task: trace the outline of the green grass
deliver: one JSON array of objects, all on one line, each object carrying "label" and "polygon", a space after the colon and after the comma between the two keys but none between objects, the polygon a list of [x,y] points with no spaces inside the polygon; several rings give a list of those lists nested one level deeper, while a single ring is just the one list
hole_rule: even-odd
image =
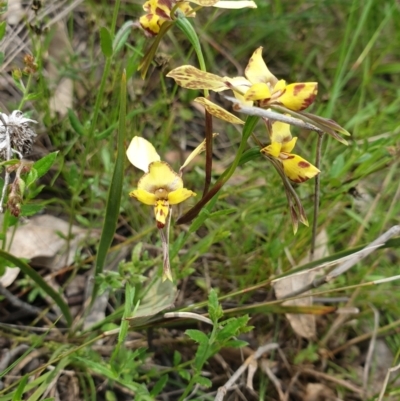
[{"label": "green grass", "polygon": [[[302,340],[292,329],[284,313],[290,311],[275,300],[270,278],[286,274],[309,253],[312,235],[314,179],[294,187],[305,209],[311,228],[301,225],[294,236],[282,180],[267,158],[257,157],[238,167],[219,193],[190,224],[175,225],[177,218],[200,200],[204,185],[205,157],[204,152],[183,175],[185,186],[198,194],[173,215],[170,237],[170,253],[174,285],[163,287],[160,283],[163,262],[162,247],[152,208],[128,196],[143,174],[126,160],[123,149],[136,134],[152,142],[163,160],[174,154],[171,165],[176,172],[185,159],[183,153],[194,149],[204,139],[204,117],[192,101],[203,93],[180,88],[165,74],[184,63],[198,66],[196,55],[181,30],[173,26],[162,40],[156,55],[168,57],[165,65],[151,65],[145,81],[136,70],[150,42],[134,25],[118,46],[112,39],[126,21],[136,21],[142,13],[141,4],[88,1],[67,15],[66,27],[73,50],[61,63],[59,74],[73,79],[75,87],[72,109],[63,117],[50,116],[49,103],[52,87],[46,71],[55,25],[38,36],[30,32],[32,53],[39,68],[35,74],[15,82],[12,97],[1,103],[11,111],[18,107],[36,118],[46,152],[59,152],[50,170],[26,190],[23,212],[40,210],[92,230],[95,239],[75,257],[75,262],[55,277],[62,293],[69,280],[93,270],[97,298],[99,290],[109,289],[109,306],[104,317],[83,331],[90,304],[82,302],[71,326],[69,306],[21,261],[23,272],[18,279],[31,278],[31,288],[14,283],[8,290],[26,301],[26,291],[46,292],[47,300],[36,298],[34,305],[45,310],[50,301],[61,307],[65,320],[51,322],[30,317],[17,320],[18,325],[0,324],[0,336],[6,339],[8,349],[26,343],[30,352],[39,352],[38,365],[28,371],[11,370],[28,356],[20,352],[0,374],[1,378],[13,377],[0,390],[0,401],[54,399],[54,394],[46,391],[55,380],[67,379],[67,388],[78,388],[77,399],[154,400],[169,395],[171,400],[195,399],[214,400],[217,390],[230,379],[214,353],[225,359],[234,372],[248,355],[248,350],[277,341],[292,369],[278,371],[285,390],[297,369],[307,366],[362,388],[362,377],[356,373],[364,364],[350,352],[366,352],[370,339],[361,336],[374,331],[373,307],[379,311],[379,328],[394,324],[380,334],[394,355],[382,371],[399,363],[400,290],[396,281],[366,287],[360,284],[398,275],[398,240],[394,240],[336,279],[316,289],[320,297],[348,297],[348,301],[323,306],[356,307],[361,313],[348,316],[330,339],[325,337],[339,316],[333,312],[317,316],[317,331],[314,340]],[[351,250],[368,244],[399,221],[399,131],[400,11],[396,1],[314,1],[257,1],[259,9],[229,10],[203,8],[191,22],[198,34],[208,72],[223,76],[241,76],[253,50],[263,45],[263,57],[273,74],[290,82],[318,81],[318,98],[307,111],[335,120],[352,134],[347,147],[327,136],[323,139],[318,227],[327,231],[330,261]],[[213,185],[238,156],[242,135],[239,127],[214,119],[214,156]],[[315,161],[317,134],[293,127],[291,132],[299,138],[295,151],[308,160]],[[258,370],[253,385],[261,400],[279,400],[276,388],[266,374]],[[173,305],[176,312],[192,312],[209,316],[213,325],[186,318],[163,318],[162,309]],[[360,399],[349,389],[314,376],[311,381],[326,383],[344,400]],[[268,144],[268,134],[261,123],[253,131],[262,144]],[[365,400],[377,400],[381,388],[370,385]],[[111,272],[107,269],[119,252],[126,252],[122,262]],[[7,227],[20,223],[5,213],[1,241]],[[276,350],[265,357],[272,362],[283,362]],[[213,100],[230,108],[223,96],[210,93]],[[399,386],[392,380],[386,393],[398,394]],[[3,293],[2,308],[14,308]],[[322,303],[315,302],[313,312],[323,314]],[[3,240],[2,257],[12,263]],[[349,341],[359,338],[364,340],[351,348]],[[245,147],[258,145],[250,138]],[[329,357],[340,346],[345,350]],[[25,94],[22,86],[31,80]],[[354,187],[362,197],[353,197]],[[251,399],[248,391],[241,385],[241,390]],[[0,261],[0,274],[6,262]],[[50,274],[42,267],[40,275]]]}]

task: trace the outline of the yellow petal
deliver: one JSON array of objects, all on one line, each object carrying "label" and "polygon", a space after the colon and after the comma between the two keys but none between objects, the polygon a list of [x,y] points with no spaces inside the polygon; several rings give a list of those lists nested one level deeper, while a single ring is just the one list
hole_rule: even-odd
[{"label": "yellow petal", "polygon": [[154,14],[148,14],[141,16],[139,22],[143,29],[153,36],[158,34],[160,30],[160,27],[165,20],[161,19],[161,18]]},{"label": "yellow petal", "polygon": [[318,174],[320,170],[310,163],[301,157],[297,155],[288,153],[280,153],[279,158],[282,161],[285,175],[291,180],[295,182],[300,183],[304,182]]},{"label": "yellow petal", "polygon": [[[206,139],[204,139],[190,154],[187,158],[184,163],[180,168],[179,172],[180,172],[197,156],[206,150]],[[217,133],[213,133],[213,138],[218,135]]]},{"label": "yellow petal", "polygon": [[305,83],[296,83],[287,85],[283,93],[277,98],[276,103],[281,104],[291,110],[300,111],[306,109],[314,101],[317,94],[318,83],[314,82],[309,82]]},{"label": "yellow petal", "polygon": [[148,0],[143,4],[143,8],[145,12],[150,13],[154,13],[156,10],[158,4],[158,0]]},{"label": "yellow petal", "polygon": [[197,196],[194,192],[189,190],[185,188],[182,188],[175,191],[170,192],[168,195],[168,201],[170,205],[178,204],[184,201],[190,197],[193,196]]},{"label": "yellow petal", "polygon": [[273,94],[279,96],[285,89],[286,85],[286,81],[282,79],[280,81],[279,79],[273,88]]},{"label": "yellow petal", "polygon": [[[290,132],[290,125],[279,121],[276,121],[272,123],[271,143],[272,142],[278,142],[282,144],[291,140],[292,136]],[[290,151],[286,150],[284,151],[290,152],[292,149]]]},{"label": "yellow petal", "polygon": [[252,8],[257,8],[256,2],[252,1],[241,0],[237,1],[228,1],[230,0],[225,1],[221,0],[222,1],[217,1],[213,6],[213,7],[227,9],[231,9]]},{"label": "yellow petal", "polygon": [[210,73],[204,72],[192,66],[188,65],[184,65],[173,70],[168,73],[167,76],[173,78],[179,86],[190,89],[208,89],[213,91],[218,92],[229,89],[229,88],[225,83],[222,77]]},{"label": "yellow petal", "polygon": [[168,201],[164,200],[158,200],[154,208],[155,217],[157,222],[157,226],[158,228],[162,228],[164,227],[166,223],[166,219],[168,215],[170,206],[169,207]]},{"label": "yellow petal", "polygon": [[168,163],[160,161],[156,161],[149,165],[149,172],[140,179],[138,183],[138,188],[146,191],[153,194],[162,189],[168,193],[174,191],[178,189],[183,188],[183,184],[182,180],[178,174],[172,170]]},{"label": "yellow petal", "polygon": [[186,17],[195,17],[196,13],[194,11],[190,6],[188,2],[180,2],[178,5],[179,9],[184,13]]},{"label": "yellow petal", "polygon": [[256,49],[251,57],[245,70],[245,75],[248,80],[252,83],[270,83],[271,87],[275,86],[276,82],[278,81],[276,77],[270,72],[265,63],[262,57],[262,53],[263,47],[258,47],[260,48]]},{"label": "yellow petal", "polygon": [[146,191],[142,189],[137,189],[132,191],[128,194],[132,197],[134,197],[141,202],[147,205],[148,205],[152,206],[156,204],[157,200],[155,195]]},{"label": "yellow petal", "polygon": [[290,153],[293,149],[294,148],[298,138],[296,137],[291,138],[293,139],[287,140],[287,138],[285,143],[285,140],[282,144],[281,152]]},{"label": "yellow petal", "polygon": [[202,97],[199,97],[195,99],[195,103],[199,103],[203,105],[209,113],[222,120],[235,124],[244,124],[244,121],[230,113],[221,107],[212,102],[207,99]]},{"label": "yellow petal", "polygon": [[271,97],[271,93],[269,88],[267,84],[263,83],[257,83],[252,85],[246,93],[245,96],[245,100],[249,100],[254,101],[264,99],[270,99]]},{"label": "yellow petal", "polygon": [[126,152],[129,161],[137,168],[147,173],[149,168],[150,163],[160,160],[160,157],[151,143],[145,139],[141,137],[135,136],[132,140]]},{"label": "yellow petal", "polygon": [[278,158],[279,155],[281,151],[282,144],[278,142],[274,142],[262,149],[261,150],[262,153],[265,153],[276,158]]}]

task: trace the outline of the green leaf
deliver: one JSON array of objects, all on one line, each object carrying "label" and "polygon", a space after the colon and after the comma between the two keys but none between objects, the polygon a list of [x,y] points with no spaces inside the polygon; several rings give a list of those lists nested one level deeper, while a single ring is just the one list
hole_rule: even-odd
[{"label": "green leaf", "polygon": [[221,307],[218,301],[218,297],[216,291],[212,288],[209,294],[209,296],[208,303],[209,301],[208,308],[210,318],[213,322],[215,324],[217,323],[219,319],[223,316],[223,312]]},{"label": "green leaf", "polygon": [[39,178],[43,176],[51,167],[56,159],[57,155],[58,155],[58,151],[50,153],[49,154],[35,162],[33,166],[33,167],[37,172],[37,178]]},{"label": "green leaf", "polygon": [[6,31],[6,21],[4,21],[0,23],[0,42],[3,39]]},{"label": "green leaf", "polygon": [[179,365],[182,359],[182,356],[180,352],[176,350],[174,350],[173,359],[173,365],[175,366]]},{"label": "green leaf", "polygon": [[34,215],[40,212],[45,206],[42,204],[23,204],[21,207],[21,215],[26,217]]},{"label": "green leaf", "polygon": [[201,376],[197,376],[196,379],[196,383],[204,387],[210,388],[212,385],[212,381],[209,379],[205,377]]},{"label": "green leaf", "polygon": [[24,97],[25,102],[35,100],[43,97],[42,94],[42,92],[38,91],[39,92],[31,93],[29,94]]},{"label": "green leaf", "polygon": [[186,370],[178,370],[178,374],[184,379],[189,382],[191,378],[190,372]]},{"label": "green leaf", "polygon": [[114,51],[115,54],[119,52],[125,44],[127,40],[131,33],[131,29],[134,24],[133,20],[128,20],[130,21],[125,22],[115,35],[113,43],[113,47]]},{"label": "green leaf", "polygon": [[30,277],[48,296],[52,298],[54,302],[58,305],[62,312],[67,322],[69,327],[72,323],[72,319],[68,305],[64,301],[60,295],[51,287],[47,283],[39,274],[26,263],[22,261],[18,258],[0,249],[0,258],[4,258],[10,262],[15,266],[20,267],[21,271]]},{"label": "green leaf", "polygon": [[226,209],[220,210],[216,212],[214,212],[210,214],[210,218],[212,218],[224,216],[237,212],[237,209],[235,208],[229,208],[231,209]]},{"label": "green leaf", "polygon": [[200,344],[208,343],[209,339],[207,335],[201,331],[194,329],[189,329],[185,331],[185,334],[189,337],[194,341]]},{"label": "green leaf", "polygon": [[108,58],[112,56],[113,52],[112,44],[112,40],[110,32],[106,27],[101,27],[100,30],[100,43],[102,51],[104,55],[104,56]]},{"label": "green leaf", "polygon": [[[117,151],[115,164],[107,199],[104,221],[96,259],[95,266],[95,278],[102,272],[106,260],[107,254],[113,240],[119,217],[122,194],[124,174],[125,154],[126,120],[126,75],[124,70],[121,79],[120,101],[119,122],[119,128],[117,142]],[[100,284],[95,282],[92,293],[92,304],[94,301]]]},{"label": "green leaf", "polygon": [[224,347],[235,348],[241,348],[247,346],[249,343],[245,341],[239,340],[231,340],[224,343]]},{"label": "green leaf", "polygon": [[[37,170],[36,169],[32,167],[28,174],[28,175],[26,179],[26,187],[28,187],[28,188],[37,180],[38,176]],[[23,193],[23,191],[20,192]]]},{"label": "green leaf", "polygon": [[158,381],[155,384],[153,388],[150,392],[150,395],[154,397],[160,394],[163,389],[168,381],[169,377],[167,374],[166,375],[162,375]]},{"label": "green leaf", "polygon": [[19,383],[17,388],[12,398],[12,401],[21,401],[28,379],[28,375],[24,375],[26,376],[23,376]]},{"label": "green leaf", "polygon": [[73,129],[78,135],[83,136],[85,135],[85,129],[72,109],[68,108],[68,116],[70,124]]},{"label": "green leaf", "polygon": [[3,64],[4,60],[4,55],[5,57],[4,52],[0,52],[0,66]]},{"label": "green leaf", "polygon": [[247,323],[248,323],[249,317],[246,315],[235,318],[231,318],[224,322],[224,327],[217,333],[217,337],[219,341],[223,341],[228,339],[239,334],[240,334],[242,328],[246,327]]},{"label": "green leaf", "polygon": [[243,165],[248,162],[255,159],[262,158],[262,155],[259,147],[253,147],[253,148],[246,150],[241,156],[239,162],[239,166]]}]

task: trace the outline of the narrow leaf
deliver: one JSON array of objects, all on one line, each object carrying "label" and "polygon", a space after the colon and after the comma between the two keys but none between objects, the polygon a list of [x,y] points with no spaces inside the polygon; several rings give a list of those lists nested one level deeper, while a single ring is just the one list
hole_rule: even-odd
[{"label": "narrow leaf", "polygon": [[[117,225],[119,214],[122,194],[124,173],[125,150],[124,143],[125,143],[126,129],[125,123],[126,117],[126,74],[124,70],[121,80],[120,105],[119,122],[119,128],[117,142],[117,152],[114,170],[108,194],[104,221],[96,259],[95,270],[95,277],[97,277],[103,270],[107,254],[112,242]],[[92,294],[92,302],[94,301],[100,284],[95,283]]]},{"label": "narrow leaf", "polygon": [[85,131],[84,127],[81,123],[76,115],[72,109],[68,108],[68,116],[70,124],[73,129],[78,135],[83,136],[85,135]]},{"label": "narrow leaf", "polygon": [[0,23],[0,42],[3,39],[6,31],[6,21],[4,21]]},{"label": "narrow leaf", "polygon": [[105,57],[109,58],[110,57],[111,57],[113,52],[112,47],[112,40],[110,32],[106,27],[101,27],[100,30],[100,41],[101,49]]}]

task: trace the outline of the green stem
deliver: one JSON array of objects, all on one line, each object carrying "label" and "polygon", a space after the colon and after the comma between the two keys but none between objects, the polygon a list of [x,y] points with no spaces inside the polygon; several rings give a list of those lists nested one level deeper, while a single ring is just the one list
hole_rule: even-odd
[{"label": "green stem", "polygon": [[183,224],[188,223],[194,219],[198,215],[200,211],[219,191],[222,187],[229,179],[233,174],[240,162],[243,153],[247,144],[247,141],[251,134],[259,118],[255,116],[249,116],[246,121],[245,125],[243,129],[242,137],[240,145],[233,162],[229,168],[222,174],[214,185],[208,193],[194,206],[186,213],[177,220],[177,224]]}]

